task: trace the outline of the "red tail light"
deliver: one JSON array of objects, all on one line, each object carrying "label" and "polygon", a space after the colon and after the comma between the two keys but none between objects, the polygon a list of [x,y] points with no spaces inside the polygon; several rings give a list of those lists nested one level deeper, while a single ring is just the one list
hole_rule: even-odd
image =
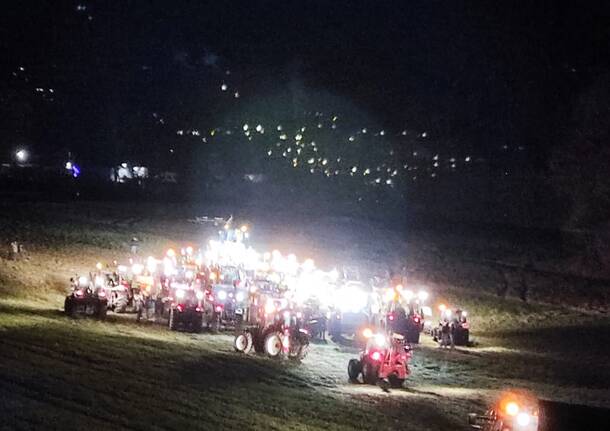
[{"label": "red tail light", "polygon": [[177,307],[176,307],[179,312],[183,312],[184,310],[184,306],[182,304],[178,304]]},{"label": "red tail light", "polygon": [[222,305],[217,305],[215,309],[217,313],[218,312],[221,312],[223,309]]},{"label": "red tail light", "polygon": [[99,291],[98,293],[98,297],[99,297],[103,298],[107,296],[106,295],[105,291],[101,290],[103,291]]},{"label": "red tail light", "polygon": [[393,321],[394,319],[394,314],[390,314],[388,317],[390,321]]},{"label": "red tail light", "polygon": [[80,290],[75,291],[75,295],[79,297],[83,296],[84,294],[83,290],[79,289]]},{"label": "red tail light", "polygon": [[419,323],[420,322],[420,318],[418,317],[414,317],[413,319],[415,323]]},{"label": "red tail light", "polygon": [[370,358],[374,361],[379,361],[381,358],[381,353],[379,351],[375,351],[370,354]]},{"label": "red tail light", "polygon": [[197,311],[195,312],[201,312],[203,311],[202,307],[197,306],[195,310]]}]

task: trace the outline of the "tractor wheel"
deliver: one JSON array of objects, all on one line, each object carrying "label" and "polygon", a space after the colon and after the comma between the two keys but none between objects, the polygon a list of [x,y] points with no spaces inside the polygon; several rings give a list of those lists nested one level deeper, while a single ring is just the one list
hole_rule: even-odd
[{"label": "tractor wheel", "polygon": [[293,342],[293,345],[296,345],[298,343],[298,347],[294,347],[294,351],[291,347],[289,354],[289,359],[296,361],[300,361],[302,360],[307,356],[309,348],[309,344],[308,342],[300,343],[302,342]]},{"label": "tractor wheel", "polygon": [[282,338],[282,334],[278,332],[272,332],[267,335],[264,342],[264,346],[265,352],[269,357],[276,358],[280,356],[282,352],[283,347]]},{"label": "tractor wheel", "polygon": [[420,335],[420,333],[418,329],[411,329],[407,334],[407,341],[408,343],[417,344],[419,343]]},{"label": "tractor wheel", "polygon": [[470,330],[466,329],[462,331],[461,339],[463,347],[464,346],[468,346],[469,344],[469,331]]},{"label": "tractor wheel", "polygon": [[361,362],[357,359],[351,359],[348,363],[348,372],[349,380],[354,383],[356,383],[360,374],[362,371],[362,366]]},{"label": "tractor wheel", "polygon": [[96,307],[98,307],[97,312],[97,317],[101,320],[105,320],[107,315],[107,308],[105,304],[101,303]]},{"label": "tractor wheel", "polygon": [[400,388],[403,386],[404,380],[405,379],[401,379],[395,374],[391,374],[388,378],[390,385],[391,388]]},{"label": "tractor wheel", "polygon": [[173,308],[170,312],[169,321],[169,329],[172,330],[177,330],[177,326],[178,326],[174,316],[174,312]]},{"label": "tractor wheel", "polygon": [[250,353],[253,345],[253,338],[251,333],[244,331],[236,336],[234,340],[234,348],[236,352],[240,352],[246,354]]},{"label": "tractor wheel", "polygon": [[75,308],[76,308],[71,298],[66,298],[64,304],[64,308],[65,314],[71,317],[75,317]]},{"label": "tractor wheel", "polygon": [[379,367],[374,365],[369,362],[365,362],[362,372],[363,376],[363,380],[365,384],[373,384],[373,385],[377,382],[378,378],[378,369]]}]

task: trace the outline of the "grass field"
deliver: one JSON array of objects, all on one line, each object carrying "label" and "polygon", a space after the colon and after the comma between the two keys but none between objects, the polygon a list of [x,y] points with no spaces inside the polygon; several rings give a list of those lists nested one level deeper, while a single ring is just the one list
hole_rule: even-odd
[{"label": "grass field", "polygon": [[[347,383],[346,362],[358,352],[332,343],[313,345],[310,354],[300,365],[233,353],[230,335],[171,333],[164,325],[138,325],[129,317],[109,315],[107,322],[66,318],[60,311],[68,276],[91,267],[96,261],[126,257],[128,243],[133,234],[141,238],[143,253],[156,252],[191,238],[203,238],[211,232],[186,222],[187,215],[166,212],[154,207],[129,209],[100,206],[25,205],[17,208],[0,208],[0,233],[6,242],[16,236],[25,244],[28,256],[20,261],[0,259],[0,429],[141,429],[216,428],[227,429],[388,429],[453,430],[466,429],[466,413],[483,410],[501,388],[526,387],[544,399],[602,407],[610,407],[610,366],[607,361],[610,338],[610,320],[602,314],[496,297],[481,291],[444,284],[429,284],[436,299],[460,304],[470,311],[476,347],[440,351],[427,336],[415,349],[410,378],[405,389],[384,393],[377,387]],[[325,248],[325,254],[352,258],[357,252],[345,250],[345,238],[329,236],[334,227],[320,228],[320,238],[261,220],[255,225],[268,245],[294,245],[312,252]],[[391,233],[369,229],[356,247],[362,261],[371,238],[393,238]],[[398,260],[406,246],[395,245],[393,259]],[[372,250],[378,261],[385,256]]]}]

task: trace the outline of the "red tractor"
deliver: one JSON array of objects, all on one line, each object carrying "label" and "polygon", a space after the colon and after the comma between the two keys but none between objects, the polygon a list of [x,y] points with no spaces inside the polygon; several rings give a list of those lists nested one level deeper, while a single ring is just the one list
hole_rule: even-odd
[{"label": "red tractor", "polygon": [[367,384],[374,384],[378,383],[386,390],[388,386],[396,388],[401,387],[410,373],[408,363],[411,357],[411,349],[409,344],[405,342],[404,337],[398,333],[394,333],[390,336],[383,334],[374,334],[369,337],[365,348],[361,353],[359,359],[351,359],[348,364],[348,375],[351,382],[357,382],[361,373],[363,382]]}]

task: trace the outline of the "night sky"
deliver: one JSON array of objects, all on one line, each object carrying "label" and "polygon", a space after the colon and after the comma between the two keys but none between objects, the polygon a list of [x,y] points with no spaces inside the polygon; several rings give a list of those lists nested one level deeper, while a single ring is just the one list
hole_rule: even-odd
[{"label": "night sky", "polygon": [[[195,128],[205,130],[215,127],[222,113],[287,89],[296,82],[305,90],[333,95],[364,113],[372,123],[397,133],[404,129],[429,135],[438,149],[491,158],[506,146],[523,148],[529,162],[543,164],[563,124],[569,119],[575,98],[609,68],[610,16],[603,3],[548,2],[352,1],[251,1],[235,2],[213,1],[80,1],[23,2],[4,6],[0,36],[4,53],[1,67],[3,158],[21,144],[38,153],[60,158],[69,150],[90,163],[111,164],[126,156],[135,157],[176,146],[176,130]],[[220,91],[220,84],[228,83],[229,91]],[[229,97],[239,90],[239,99]]]}]

